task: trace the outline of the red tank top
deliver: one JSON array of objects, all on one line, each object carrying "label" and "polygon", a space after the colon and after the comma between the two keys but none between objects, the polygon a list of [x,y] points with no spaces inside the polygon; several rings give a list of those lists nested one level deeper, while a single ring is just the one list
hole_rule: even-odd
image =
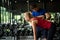
[{"label": "red tank top", "polygon": [[33,20],[37,20],[38,21],[37,26],[41,27],[45,29],[50,29],[52,23],[48,21],[41,18],[33,18]]}]

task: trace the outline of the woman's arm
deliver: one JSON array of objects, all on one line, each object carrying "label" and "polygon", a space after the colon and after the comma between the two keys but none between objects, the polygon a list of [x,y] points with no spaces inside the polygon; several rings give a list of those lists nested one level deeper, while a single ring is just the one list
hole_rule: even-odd
[{"label": "woman's arm", "polygon": [[39,15],[41,16],[36,16],[41,18],[44,19],[44,15]]},{"label": "woman's arm", "polygon": [[36,21],[32,21],[32,24],[31,22],[33,31],[34,39],[35,40],[37,40],[36,31]]}]

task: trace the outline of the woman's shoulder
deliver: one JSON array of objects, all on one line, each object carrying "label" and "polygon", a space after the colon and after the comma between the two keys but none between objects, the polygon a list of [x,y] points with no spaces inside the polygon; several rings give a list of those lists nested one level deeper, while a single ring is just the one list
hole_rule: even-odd
[{"label": "woman's shoulder", "polygon": [[37,18],[33,17],[35,18],[31,18],[31,20],[37,20]]},{"label": "woman's shoulder", "polygon": [[30,20],[38,20],[43,18],[40,17],[35,17]]},{"label": "woman's shoulder", "polygon": [[35,17],[31,19],[31,22],[37,23],[38,22],[37,17],[36,19]]}]

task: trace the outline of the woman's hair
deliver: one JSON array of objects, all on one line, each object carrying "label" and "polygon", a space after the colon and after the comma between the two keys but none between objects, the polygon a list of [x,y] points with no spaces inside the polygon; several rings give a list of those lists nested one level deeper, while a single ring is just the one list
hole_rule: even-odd
[{"label": "woman's hair", "polygon": [[34,8],[38,7],[37,4],[32,4],[31,6],[30,4],[30,9],[34,9]]},{"label": "woman's hair", "polygon": [[36,3],[32,3],[31,5],[30,3],[30,10],[31,10],[35,8],[40,8],[40,5]]},{"label": "woman's hair", "polygon": [[32,18],[33,17],[31,13],[32,12],[25,12],[24,14],[28,16],[30,18]]}]

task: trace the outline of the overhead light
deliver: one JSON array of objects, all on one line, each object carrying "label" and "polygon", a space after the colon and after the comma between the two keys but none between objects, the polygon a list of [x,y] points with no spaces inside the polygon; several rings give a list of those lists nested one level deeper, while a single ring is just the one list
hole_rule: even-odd
[{"label": "overhead light", "polygon": [[37,1],[40,2],[40,1],[41,0]]},{"label": "overhead light", "polygon": [[52,2],[53,0],[50,1]]},{"label": "overhead light", "polygon": [[14,2],[17,3],[17,1]]},{"label": "overhead light", "polygon": [[30,0],[25,1],[28,3],[29,1]]}]

